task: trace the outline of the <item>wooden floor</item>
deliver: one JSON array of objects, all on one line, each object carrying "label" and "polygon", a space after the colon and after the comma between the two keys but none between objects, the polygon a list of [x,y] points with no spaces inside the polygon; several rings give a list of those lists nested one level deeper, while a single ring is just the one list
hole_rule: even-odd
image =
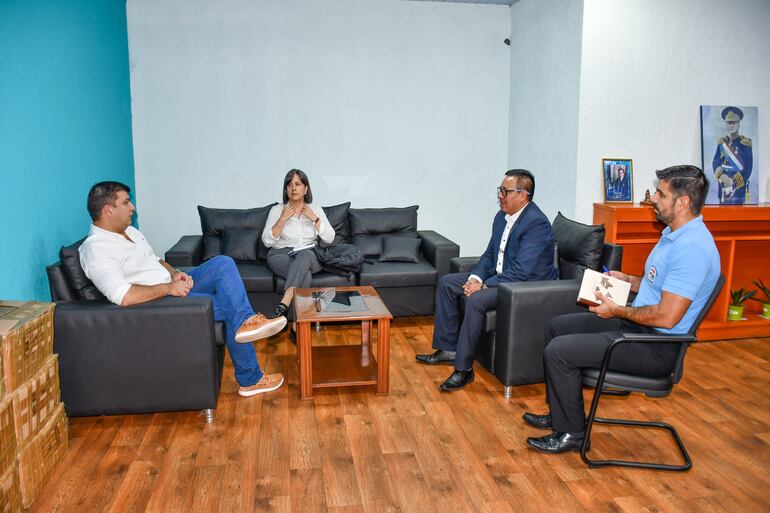
[{"label": "wooden floor", "polygon": [[[606,416],[663,419],[676,425],[691,454],[694,468],[686,473],[617,469],[588,470],[577,454],[545,455],[527,449],[525,437],[543,433],[523,425],[520,415],[527,410],[543,411],[543,385],[515,386],[512,399],[504,400],[499,382],[477,366],[476,382],[460,391],[442,395],[436,388],[449,374],[449,368],[416,365],[413,354],[430,350],[431,318],[396,319],[391,332],[391,395],[378,398],[371,387],[320,390],[313,401],[300,401],[295,349],[284,334],[257,345],[264,369],[284,372],[289,382],[275,393],[240,399],[228,360],[215,422],[207,426],[197,412],[70,419],[70,452],[30,511],[37,512],[316,512],[343,513],[386,511],[417,512],[770,512],[770,338],[699,344],[688,352],[684,379],[669,398],[653,400],[642,397],[610,398],[599,411]],[[600,426],[593,439],[592,455],[676,459],[672,442],[654,432],[617,428],[610,434]],[[314,336],[314,344],[354,342],[359,333],[351,327],[326,326]]]}]

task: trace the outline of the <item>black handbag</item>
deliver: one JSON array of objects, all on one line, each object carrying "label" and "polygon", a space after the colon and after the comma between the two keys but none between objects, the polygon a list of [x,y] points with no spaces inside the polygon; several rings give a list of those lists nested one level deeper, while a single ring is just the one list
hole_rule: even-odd
[{"label": "black handbag", "polygon": [[342,275],[348,275],[352,273],[356,273],[360,271],[364,262],[364,256],[360,249],[354,245],[350,244],[334,244],[329,246],[323,247],[316,246],[313,249],[318,260],[323,269],[329,272]]}]

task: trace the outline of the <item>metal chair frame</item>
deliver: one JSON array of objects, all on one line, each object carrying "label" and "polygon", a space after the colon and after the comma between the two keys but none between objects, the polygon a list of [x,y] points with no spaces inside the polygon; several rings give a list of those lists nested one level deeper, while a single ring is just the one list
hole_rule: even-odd
[{"label": "metal chair frame", "polygon": [[[587,421],[585,434],[580,453],[582,460],[592,468],[615,466],[672,471],[686,471],[692,467],[692,461],[677,431],[672,425],[662,422],[657,422],[595,417],[601,395],[621,395],[617,393],[608,393],[605,387],[617,390],[631,392],[640,392],[650,397],[664,397],[670,394],[675,384],[679,382],[683,373],[683,363],[687,345],[697,341],[696,333],[697,329],[716,300],[725,282],[724,276],[720,275],[712,293],[687,334],[677,335],[668,335],[649,333],[625,333],[609,345],[605,351],[598,377],[595,381],[583,372],[584,383],[595,388]],[[634,427],[661,429],[668,431],[676,444],[683,461],[682,465],[626,460],[600,460],[590,459],[587,454],[590,447],[590,438],[594,423]],[[671,386],[665,390],[654,390],[628,386],[621,383],[606,380],[611,354],[618,345],[629,342],[644,343],[668,343],[681,344],[681,348],[673,374]],[[595,368],[588,370],[595,372]]]}]

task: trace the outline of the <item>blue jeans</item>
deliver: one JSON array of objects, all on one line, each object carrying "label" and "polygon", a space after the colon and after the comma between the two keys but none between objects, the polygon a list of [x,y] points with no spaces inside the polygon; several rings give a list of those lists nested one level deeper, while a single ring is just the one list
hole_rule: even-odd
[{"label": "blue jeans", "polygon": [[189,272],[195,283],[189,295],[208,297],[212,300],[214,309],[214,320],[219,321],[224,321],[226,328],[226,345],[235,369],[235,377],[240,386],[250,386],[256,384],[262,377],[263,373],[260,368],[255,349],[251,343],[242,344],[235,341],[235,333],[242,323],[255,313],[251,306],[239,273],[232,258],[220,255],[209,260]]}]

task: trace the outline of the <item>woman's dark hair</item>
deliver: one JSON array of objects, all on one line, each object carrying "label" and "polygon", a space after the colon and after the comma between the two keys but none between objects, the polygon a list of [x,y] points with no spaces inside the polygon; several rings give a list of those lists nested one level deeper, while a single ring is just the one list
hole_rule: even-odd
[{"label": "woman's dark hair", "polygon": [[87,208],[93,221],[97,221],[101,215],[102,208],[106,205],[114,205],[119,191],[124,191],[129,195],[131,191],[130,187],[122,183],[113,181],[104,181],[93,185],[89,192],[87,200]]},{"label": "woman's dark hair", "polygon": [[312,203],[312,193],[311,188],[308,177],[302,170],[296,169],[291,169],[286,175],[284,179],[283,186],[283,203],[287,203],[288,201],[287,187],[290,183],[295,175],[299,178],[302,183],[307,186],[307,191],[304,197],[304,202],[308,204]]}]

